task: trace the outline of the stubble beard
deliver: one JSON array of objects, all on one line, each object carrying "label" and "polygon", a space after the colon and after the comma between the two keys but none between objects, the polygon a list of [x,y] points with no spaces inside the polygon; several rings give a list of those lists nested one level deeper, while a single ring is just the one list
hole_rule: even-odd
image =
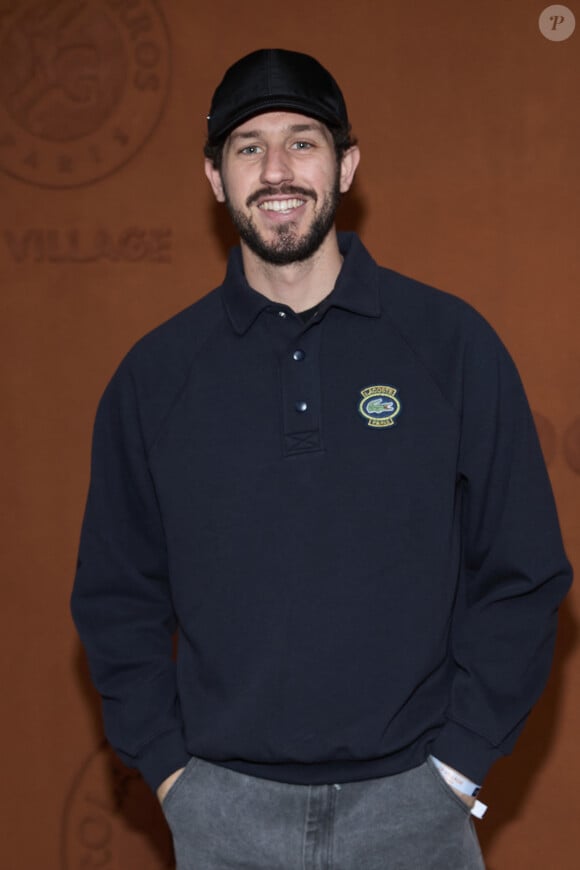
[{"label": "stubble beard", "polygon": [[[224,184],[225,202],[235,227],[241,239],[255,255],[268,264],[282,266],[297,262],[302,262],[313,256],[320,247],[333,226],[340,198],[340,177],[338,169],[331,189],[325,196],[320,210],[311,223],[305,235],[297,235],[292,219],[275,227],[275,238],[270,242],[263,238],[250,218],[236,208],[231,201]],[[264,189],[252,195],[245,204],[249,205],[263,195],[277,195],[292,196],[317,200],[316,192],[288,185],[278,188]]]}]

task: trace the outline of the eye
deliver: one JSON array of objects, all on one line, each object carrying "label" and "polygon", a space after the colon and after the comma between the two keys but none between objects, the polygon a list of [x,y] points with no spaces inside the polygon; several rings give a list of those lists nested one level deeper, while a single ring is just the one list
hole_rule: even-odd
[{"label": "eye", "polygon": [[245,155],[253,155],[257,154],[261,152],[260,146],[256,145],[248,145],[241,149],[239,153]]},{"label": "eye", "polygon": [[311,149],[314,145],[312,143],[305,141],[302,140],[295,142],[292,146],[295,150],[304,151]]}]

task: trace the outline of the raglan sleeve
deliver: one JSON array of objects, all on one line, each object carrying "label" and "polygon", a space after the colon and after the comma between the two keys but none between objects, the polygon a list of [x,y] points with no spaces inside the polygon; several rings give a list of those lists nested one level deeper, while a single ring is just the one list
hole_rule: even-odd
[{"label": "raglan sleeve", "polygon": [[173,656],[173,636],[176,625],[169,582],[166,546],[162,518],[148,461],[146,438],[133,375],[127,359],[112,379],[99,405],[94,428],[89,492],[81,534],[78,564],[71,601],[73,617],[87,654],[92,679],[101,696],[106,736],[119,756],[128,766],[137,767],[154,790],[165,777],[186,763],[189,757],[184,744]]},{"label": "raglan sleeve", "polygon": [[464,351],[461,396],[461,437],[458,471],[462,501],[462,567],[451,633],[454,673],[446,721],[431,749],[434,755],[480,784],[495,760],[511,751],[530,711],[543,689],[551,666],[559,606],[571,582],[571,569],[565,556],[552,492],[530,409],[513,361],[492,329],[478,320]]}]

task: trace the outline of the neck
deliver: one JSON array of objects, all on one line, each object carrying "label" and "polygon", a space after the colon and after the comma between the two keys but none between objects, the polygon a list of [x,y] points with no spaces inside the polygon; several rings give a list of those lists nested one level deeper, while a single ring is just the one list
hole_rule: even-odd
[{"label": "neck", "polygon": [[341,268],[342,260],[338,245],[336,232],[333,228],[314,255],[307,260],[282,266],[277,266],[266,262],[253,253],[242,240],[241,247],[244,270],[246,278],[251,287],[272,301],[283,304],[298,312],[314,307],[332,291]]}]

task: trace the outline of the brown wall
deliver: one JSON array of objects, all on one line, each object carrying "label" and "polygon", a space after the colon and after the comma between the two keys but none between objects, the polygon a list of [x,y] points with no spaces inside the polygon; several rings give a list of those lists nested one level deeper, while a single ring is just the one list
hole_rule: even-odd
[{"label": "brown wall", "polygon": [[[96,402],[119,359],[137,337],[220,282],[229,233],[212,203],[201,165],[204,119],[211,93],[227,64],[258,46],[281,46],[315,53],[341,80],[363,153],[358,181],[340,222],[355,226],[379,261],[466,298],[491,320],[515,356],[538,418],[570,558],[580,561],[578,506],[580,492],[579,293],[580,145],[580,4],[570,1],[579,21],[578,31],[562,42],[545,39],[537,25],[544,2],[444,0],[295,0],[291,3],[173,0],[155,5],[151,0],[54,0],[43,13],[37,0],[0,0],[0,232],[2,373],[3,693],[1,732],[4,801],[0,864],[6,868],[156,870],[171,865],[167,837],[154,802],[136,778],[116,765],[102,748],[98,707],[67,609],[88,475],[89,439]],[[478,825],[490,870],[576,868],[580,840],[578,818],[579,655],[576,644],[577,589],[564,608],[553,679],[512,758],[497,765],[485,788],[489,816]],[[33,77],[32,44],[52,78]]]}]

